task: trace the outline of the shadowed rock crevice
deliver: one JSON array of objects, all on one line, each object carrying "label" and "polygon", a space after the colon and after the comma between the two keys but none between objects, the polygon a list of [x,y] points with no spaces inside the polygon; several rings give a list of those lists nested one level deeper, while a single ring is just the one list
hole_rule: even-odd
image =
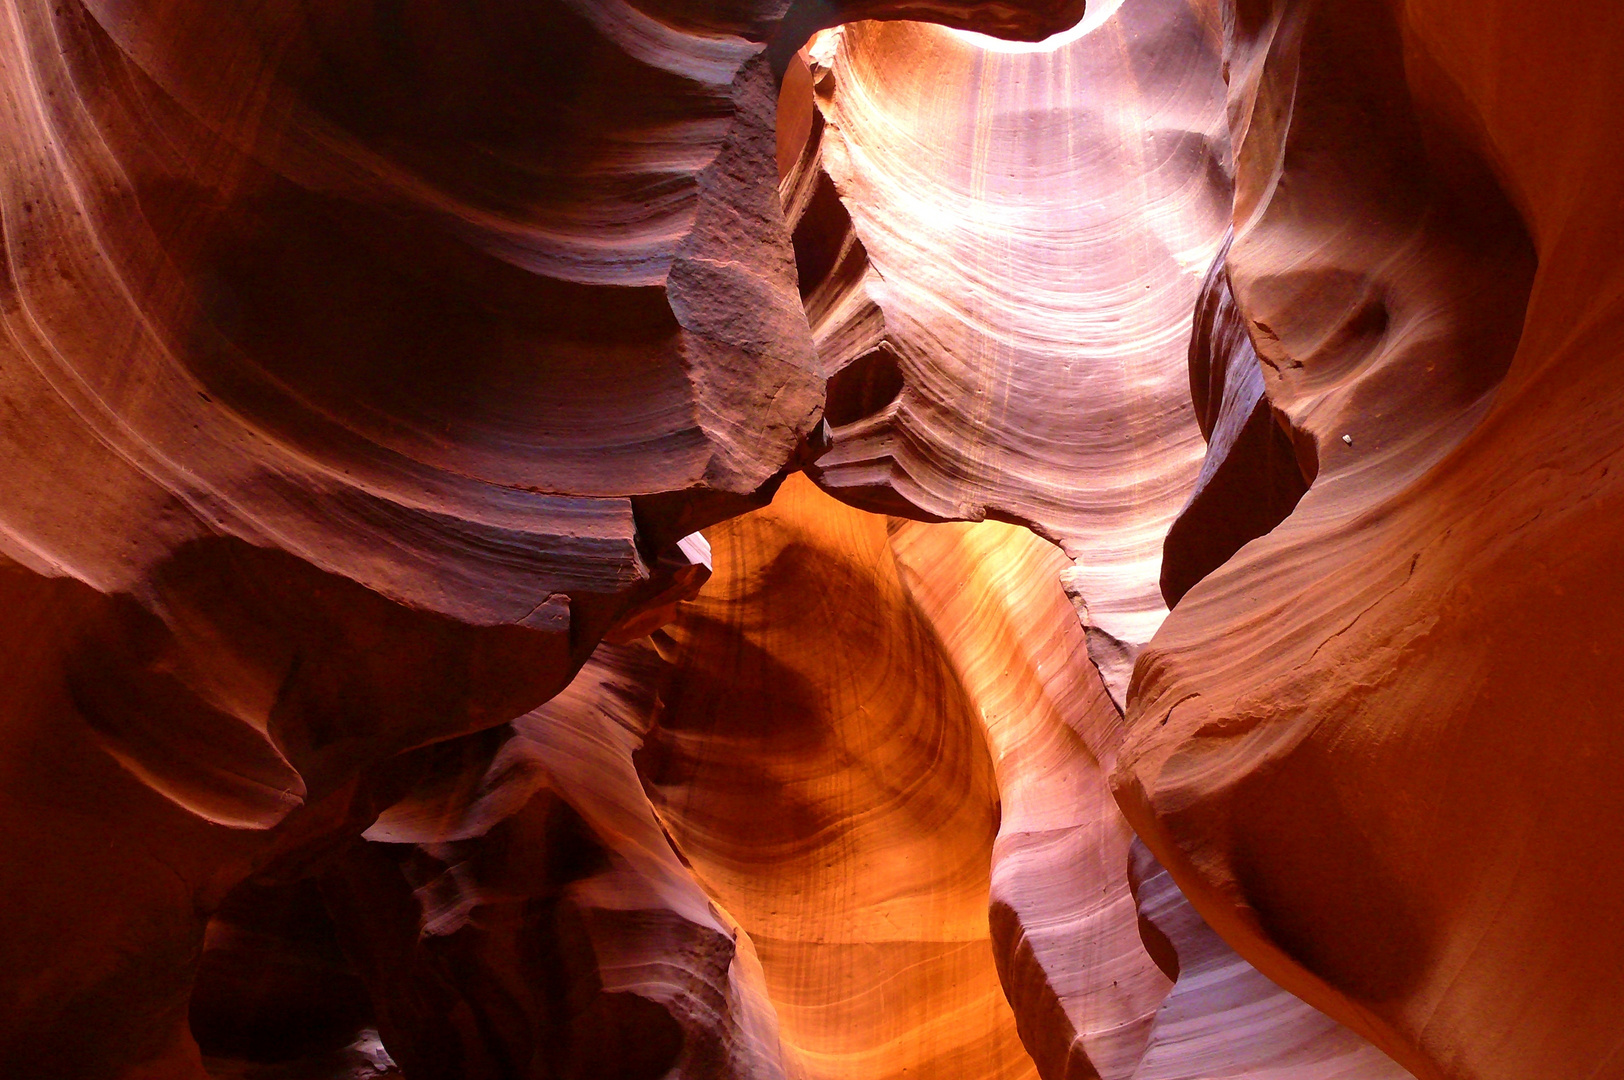
[{"label": "shadowed rock crevice", "polygon": [[1197,303],[1189,355],[1191,398],[1208,450],[1188,501],[1168,530],[1163,546],[1160,587],[1171,609],[1199,581],[1218,568],[1249,541],[1270,531],[1291,513],[1314,478],[1317,459],[1299,460],[1283,416],[1274,410],[1265,391],[1265,375],[1229,285],[1226,265],[1230,242],[1227,238],[1206,277]]}]

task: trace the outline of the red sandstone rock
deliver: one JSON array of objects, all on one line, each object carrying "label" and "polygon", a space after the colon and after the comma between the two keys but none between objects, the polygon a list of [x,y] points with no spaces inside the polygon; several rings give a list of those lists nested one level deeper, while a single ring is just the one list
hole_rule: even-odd
[{"label": "red sandstone rock", "polygon": [[[17,823],[3,854],[14,905],[3,964],[13,985],[0,1012],[0,1061],[29,1075],[196,1077],[202,1068],[184,1023],[206,915],[250,872],[292,873],[365,827],[411,776],[394,755],[511,720],[559,691],[607,630],[669,600],[682,536],[764,499],[801,454],[823,398],[774,185],[775,36],[784,7],[646,11],[623,4],[139,4],[11,0],[0,9],[0,211],[5,225],[0,388],[12,418],[1,427],[0,542],[8,595],[5,820]],[[1032,37],[1067,24],[1072,7],[946,9],[951,20]],[[85,886],[100,874],[124,884],[111,898]]]},{"label": "red sandstone rock", "polygon": [[1508,0],[1137,0],[1097,6],[1066,39],[1028,50],[929,24],[854,22],[794,54],[810,32],[854,19],[911,17],[1033,40],[1076,21],[1081,4],[228,3],[0,0],[0,665],[1,1073],[128,1080],[540,1077],[1095,1077],[1129,1080],[1397,1080],[1471,1080],[1619,1076],[1612,734],[1616,398],[1621,81],[1607,62],[1624,26],[1607,3],[1562,13]]},{"label": "red sandstone rock", "polygon": [[[1176,582],[1169,599],[1290,511],[1304,480],[1263,396],[1258,361],[1240,345],[1223,274],[1209,275],[1199,332],[1187,347],[1203,260],[1223,242],[1229,144],[1221,129],[1217,28],[1185,5],[1140,3],[1107,16],[1088,34],[1051,52],[1003,53],[929,27],[858,26],[814,44],[812,69],[820,108],[798,166],[785,174],[803,292],[829,380],[830,451],[808,469],[824,488],[857,505],[925,518],[993,516],[1026,522],[1079,562],[1062,576],[1087,623],[1091,657],[1120,700],[1134,652],[1164,615],[1154,578]],[[1091,777],[1112,769],[1122,732],[1111,713],[1091,718],[1080,651],[1031,682],[1020,710],[988,729],[995,750],[1009,739],[1005,811],[1047,822],[1040,840],[1014,822],[995,859],[994,926],[1003,977],[1026,1042],[1045,1076],[1203,1076],[1219,1062],[1235,1077],[1330,1060],[1348,1076],[1390,1077],[1394,1066],[1366,1043],[1269,984],[1237,957],[1229,995],[1186,991],[1159,1013],[1176,960],[1160,968],[1137,937],[1129,887],[1127,831]],[[995,582],[1015,572],[992,547],[976,559],[934,540],[913,545],[931,610],[979,613],[980,624],[943,633],[950,648],[998,665],[1009,680],[1030,653],[985,626]],[[1223,1029],[1239,993],[1273,1038],[1227,1050],[1168,1034],[1192,1023]],[[1062,767],[1065,802],[1022,811],[1023,791]],[[1077,630],[1040,605],[1014,616],[1057,645]],[[1032,597],[1053,585],[1065,563],[1031,554],[1045,570],[1021,586]],[[1213,440],[1200,477],[1184,452],[1198,434]],[[1188,499],[1160,570],[1157,556],[1179,503]],[[1069,724],[1081,744],[1054,743],[1054,723]]]},{"label": "red sandstone rock", "polygon": [[1624,31],[1617,7],[1351,3],[1245,5],[1231,26],[1232,119],[1240,136],[1235,238],[1226,269],[1265,368],[1269,397],[1317,460],[1313,483],[1292,516],[1189,591],[1139,664],[1117,790],[1131,819],[1218,932],[1274,979],[1374,1038],[1420,1078],[1618,1077],[1619,938],[1607,927],[1624,870],[1618,859],[1613,702],[1620,696],[1610,616],[1621,584],[1609,550],[1619,522],[1617,378],[1619,146],[1597,134],[1618,126],[1624,88],[1607,57]]},{"label": "red sandstone rock", "polygon": [[1165,611],[1157,586],[1162,538],[1194,479],[1201,443],[1189,398],[1185,343],[1200,281],[1223,236],[1230,194],[1217,26],[1185,0],[1140,0],[1117,9],[1084,36],[1050,51],[1014,51],[926,25],[859,24],[823,38],[813,47],[820,121],[800,173],[785,183],[807,309],[828,383],[832,448],[810,468],[821,486],[858,506],[930,520],[992,518],[1024,524],[1057,543],[1077,563],[1070,580],[1119,705],[1133,651],[1151,636]]}]

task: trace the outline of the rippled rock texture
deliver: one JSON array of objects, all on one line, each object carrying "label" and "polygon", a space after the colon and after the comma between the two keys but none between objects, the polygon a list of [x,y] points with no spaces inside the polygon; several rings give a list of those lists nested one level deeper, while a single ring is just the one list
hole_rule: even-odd
[{"label": "rippled rock texture", "polygon": [[0,822],[0,1074],[80,1080],[507,1080],[961,1080],[1505,1080],[1623,1077],[1617,685],[1618,340],[1624,329],[1622,12],[1608,0],[1551,7],[1511,0],[862,0],[846,2],[0,0]]},{"label": "rippled rock texture", "polygon": [[[621,3],[13,3],[0,8],[4,247],[0,512],[5,588],[7,895],[17,896],[4,965],[17,990],[0,1013],[0,1056],[25,1075],[198,1075],[201,1065],[185,1019],[208,916],[244,880],[297,881],[443,764],[431,747],[505,723],[558,693],[606,634],[634,635],[705,576],[694,530],[759,503],[810,451],[824,396],[775,183],[776,64],[838,11],[747,5],[646,10]],[[1081,4],[907,9],[910,13],[1032,38],[1075,22]]]},{"label": "rippled rock texture", "polygon": [[1270,398],[1313,482],[1291,516],[1187,592],[1136,670],[1128,741],[1115,781],[1128,816],[1219,932],[1275,980],[1366,1033],[1420,1077],[1619,1076],[1620,938],[1607,927],[1624,866],[1617,857],[1617,637],[1610,616],[1622,582],[1610,553],[1618,525],[1619,147],[1595,133],[1619,122],[1624,84],[1606,61],[1624,30],[1616,7],[1585,4],[1560,18],[1529,4],[1237,4],[1229,26],[1230,118],[1237,149],[1235,236],[1224,271]]},{"label": "rippled rock texture", "polygon": [[1199,9],[1177,0],[1148,0],[1091,17],[1092,32],[1047,51],[1025,53],[928,25],[865,23],[817,39],[810,52],[818,116],[798,175],[787,180],[803,295],[829,386],[830,449],[810,467],[821,486],[856,506],[928,520],[992,518],[1022,524],[1056,543],[1075,562],[1068,579],[1119,702],[1134,654],[1166,614],[1157,583],[1162,537],[1186,496],[1201,454],[1184,361],[1198,283],[1222,239],[1230,189],[1218,37]]}]

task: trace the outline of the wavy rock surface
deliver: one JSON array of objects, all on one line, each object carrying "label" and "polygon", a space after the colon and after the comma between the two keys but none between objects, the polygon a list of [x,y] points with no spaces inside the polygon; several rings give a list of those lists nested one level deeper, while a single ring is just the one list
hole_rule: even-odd
[{"label": "wavy rock surface", "polygon": [[1230,24],[1231,115],[1238,144],[1236,234],[1225,268],[1274,406],[1289,420],[1314,481],[1293,514],[1188,592],[1138,666],[1117,789],[1133,823],[1216,929],[1272,978],[1369,1035],[1419,1077],[1624,1076],[1616,1016],[1624,991],[1610,899],[1624,883],[1610,762],[1618,755],[1611,620],[1621,582],[1609,554],[1620,518],[1618,377],[1620,150],[1594,133],[1618,126],[1624,85],[1605,59],[1624,33],[1616,6],[1595,4],[1561,12],[1526,4],[1346,3],[1237,5]]},{"label": "wavy rock surface", "polygon": [[411,795],[390,807],[322,878],[323,893],[378,1007],[382,1040],[408,1076],[469,1080],[517,1075],[636,1078],[721,1076],[769,1080],[783,1076],[774,1017],[748,939],[709,901],[669,843],[641,786],[632,758],[652,719],[662,663],[647,640],[624,646],[603,645],[565,693],[501,731],[465,747],[462,762],[442,761]]},{"label": "wavy rock surface", "polygon": [[[832,447],[811,469],[819,484],[856,506],[928,520],[993,518],[1028,525],[1077,560],[1071,579],[1119,703],[1133,649],[1149,639],[1165,612],[1157,586],[1162,538],[1187,495],[1201,451],[1184,362],[1190,314],[1202,276],[1222,238],[1230,192],[1217,29],[1203,10],[1182,0],[1139,0],[1092,16],[1085,35],[1045,51],[1007,51],[994,43],[919,24],[858,24],[813,43],[819,125],[801,174],[786,184],[808,314],[830,385],[828,410]],[[843,215],[852,235],[835,238]]]},{"label": "wavy rock surface", "polygon": [[[813,1076],[1026,1075],[1184,1080],[1303,1077],[1391,1080],[1407,1075],[1360,1037],[1274,985],[1223,945],[1163,875],[1148,889],[1136,872],[1131,834],[1106,784],[1122,722],[1087,654],[1084,632],[1060,583],[1065,555],[1024,529],[1000,523],[933,525],[869,515],[840,506],[793,477],[771,507],[710,530],[720,572],[657,638],[670,662],[655,726],[637,760],[661,818],[703,887],[736,917],[757,948],[791,1059]],[[991,962],[1014,1015],[1001,1008]],[[1027,1054],[1009,1037],[1012,1018]]]},{"label": "wavy rock surface", "polygon": [[1125,0],[1038,47],[968,33],[1035,39],[1076,22],[1081,3],[878,0],[843,3],[0,1],[0,896],[0,1074],[74,1080],[857,1077],[1233,1080],[1624,1078],[1617,734],[1621,414],[1615,392],[1624,307],[1623,75],[1624,14],[1604,0],[1561,10],[1508,0]]},{"label": "wavy rock surface", "polygon": [[[1289,512],[1304,486],[1290,443],[1274,420],[1255,353],[1192,368],[1191,362],[1240,341],[1221,273],[1199,287],[1200,260],[1221,252],[1228,144],[1219,125],[1217,26],[1201,8],[1143,2],[1091,18],[1083,35],[1046,51],[1011,52],[924,26],[857,26],[814,43],[807,81],[820,109],[784,182],[808,313],[829,378],[830,451],[808,471],[831,493],[856,504],[922,518],[1005,516],[1058,540],[1077,566],[1018,530],[949,533],[901,526],[897,558],[986,721],[1006,817],[994,862],[994,930],[1002,974],[1027,1045],[1045,1076],[1264,1075],[1308,1061],[1338,1062],[1346,1076],[1398,1076],[1381,1053],[1270,983],[1234,954],[1221,988],[1196,965],[1164,1008],[1178,952],[1152,926],[1141,943],[1128,873],[1128,830],[1102,786],[1123,736],[1113,709],[1093,697],[1088,653],[1121,705],[1134,652],[1164,614],[1157,582],[1200,576]],[[1272,1036],[1229,1048],[1189,1036],[1191,1025],[1225,1032],[1238,1009]],[[1088,627],[1086,654],[1073,621],[1052,608],[1063,577]],[[1188,457],[1199,435],[1214,443],[1198,477]],[[1185,500],[1167,565],[1158,559],[1170,523]],[[1274,467],[1274,485],[1254,496],[1259,460]],[[1188,322],[1200,296],[1207,316],[1193,345]],[[1168,918],[1201,924],[1186,905]]]},{"label": "wavy rock surface", "polygon": [[999,523],[936,525],[894,522],[890,544],[909,595],[929,620],[978,720],[993,760],[1000,804],[999,834],[992,851],[991,928],[999,970],[1023,1039],[1044,1077],[1127,1076],[1143,1054],[1157,1008],[1170,989],[1169,978],[1145,950],[1128,876],[1130,831],[1115,806],[1106,783],[1112,758],[1095,755],[1120,741],[1120,716],[1088,658],[1084,632],[1059,582],[1067,561],[1059,550],[1024,529]]},{"label": "wavy rock surface", "polygon": [[[927,525],[855,512],[792,478],[773,507],[712,530],[723,571],[650,642],[602,646],[567,691],[511,728],[442,745],[417,756],[414,785],[321,876],[326,903],[376,1009],[365,1013],[409,1077],[495,1077],[524,1063],[549,1075],[595,1075],[612,1066],[638,1076],[941,1075],[1275,1079],[1283,1067],[1338,1080],[1391,1080],[1404,1074],[1361,1039],[1275,986],[1220,943],[1165,877],[1135,866],[1130,834],[1104,783],[1122,722],[1087,657],[1084,633],[1058,580],[1065,556],[1024,529],[998,523]],[[279,1023],[272,983],[256,999],[211,989],[216,1024]],[[214,970],[277,972],[285,960],[255,968],[227,955]]]},{"label": "wavy rock surface", "polygon": [[1228,241],[1208,271],[1196,308],[1189,355],[1191,396],[1208,449],[1191,495],[1164,539],[1160,584],[1164,599],[1172,607],[1199,581],[1218,568],[1249,541],[1270,531],[1294,510],[1311,480],[1314,456],[1299,461],[1289,421],[1275,410],[1267,391],[1263,365],[1248,335],[1245,321],[1236,304],[1227,271]]},{"label": "wavy rock surface", "polygon": [[1361,1037],[1273,983],[1240,957],[1204,922],[1141,841],[1133,841],[1133,887],[1144,921],[1164,938],[1178,961],[1178,981],[1157,1013],[1144,1053],[1131,1074],[1132,1080],[1241,1080],[1404,1080],[1411,1075]]},{"label": "wavy rock surface", "polygon": [[1269,981],[1214,934],[1132,834],[1105,784],[1123,734],[1120,718],[1086,657],[1083,634],[1060,587],[1063,555],[1025,530],[994,523],[966,526],[892,523],[892,546],[910,592],[933,623],[983,726],[994,760],[1002,808],[1000,835],[993,854],[992,924],[1000,971],[1025,1042],[1045,1078],[1093,1076],[1139,1080],[1398,1080],[1409,1075],[1364,1039]]},{"label": "wavy rock surface", "polygon": [[[515,736],[444,745],[417,790],[391,807],[323,880],[329,902],[378,1004],[377,1025],[408,1076],[484,1076],[515,1060],[598,1075],[574,1058],[582,1044],[640,1038],[659,1048],[661,1031],[680,1026],[682,1053],[623,1063],[638,1075],[769,1076],[1033,1075],[999,982],[1014,994],[1025,1040],[1054,1046],[1060,1074],[1093,1075],[1087,1054],[1135,1058],[1169,983],[1142,949],[1127,873],[1129,835],[1077,730],[1121,725],[1086,655],[1082,629],[1057,579],[1064,556],[1026,531],[1007,525],[925,526],[850,510],[794,478],[771,508],[712,530],[720,572],[654,641],[602,647],[564,694],[513,725]],[[577,1000],[616,1002],[610,1027]],[[1044,968],[1056,969],[1066,1000],[1057,1004]],[[633,763],[654,793],[658,825]]]},{"label": "wavy rock surface", "polygon": [[[775,187],[775,60],[838,11],[791,12],[785,4],[641,8],[622,3],[241,4],[7,0],[0,8],[0,226],[3,230],[0,521],[7,674],[4,887],[17,898],[2,960],[10,982],[0,1020],[0,1062],[20,1075],[198,1077],[202,1067],[185,1018],[208,915],[250,874],[294,879],[361,830],[419,774],[398,755],[519,717],[561,689],[607,631],[632,626],[698,583],[678,541],[702,525],[761,502],[804,451],[823,397]],[[907,6],[907,12],[998,32],[1038,36],[1074,21],[1081,5]],[[114,898],[99,900],[98,875],[125,883]]]},{"label": "wavy rock surface", "polygon": [[735,917],[756,946],[785,1041],[806,1076],[831,1078],[1030,1077],[1034,1067],[1022,1048],[988,947],[988,874],[999,817],[994,773],[968,701],[925,621],[911,603],[891,559],[885,519],[845,508],[794,477],[769,508],[710,530],[718,571],[697,600],[664,632],[672,668],[654,730],[638,761],[655,806],[704,888]]}]

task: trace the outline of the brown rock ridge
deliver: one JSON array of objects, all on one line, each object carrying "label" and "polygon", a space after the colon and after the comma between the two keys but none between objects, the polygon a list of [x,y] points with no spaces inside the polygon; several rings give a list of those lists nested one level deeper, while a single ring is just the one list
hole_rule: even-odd
[{"label": "brown rock ridge", "polygon": [[[621,3],[202,4],[9,0],[0,7],[0,221],[3,225],[0,528],[5,617],[4,888],[16,900],[4,941],[0,1063],[23,1076],[199,1077],[203,1069],[186,1018],[208,916],[244,880],[298,881],[436,766],[433,756],[400,756],[523,715],[564,687],[604,633],[693,589],[697,573],[678,541],[700,526],[762,501],[803,452],[823,398],[774,185],[774,40],[785,6],[645,10]],[[1072,7],[1006,5],[940,11],[960,25],[1037,37],[1076,18]]]},{"label": "brown rock ridge", "polygon": [[1420,1077],[1492,1078],[1624,1076],[1616,1017],[1624,990],[1612,900],[1624,881],[1617,840],[1615,609],[1621,581],[1609,552],[1620,522],[1618,378],[1620,147],[1597,134],[1619,126],[1624,85],[1609,57],[1624,33],[1617,6],[1417,3],[1236,4],[1229,26],[1231,118],[1237,144],[1236,236],[1225,267],[1275,409],[1289,420],[1314,481],[1293,514],[1188,592],[1139,663],[1116,790],[1132,822],[1218,931],[1272,978],[1370,1036]]}]

